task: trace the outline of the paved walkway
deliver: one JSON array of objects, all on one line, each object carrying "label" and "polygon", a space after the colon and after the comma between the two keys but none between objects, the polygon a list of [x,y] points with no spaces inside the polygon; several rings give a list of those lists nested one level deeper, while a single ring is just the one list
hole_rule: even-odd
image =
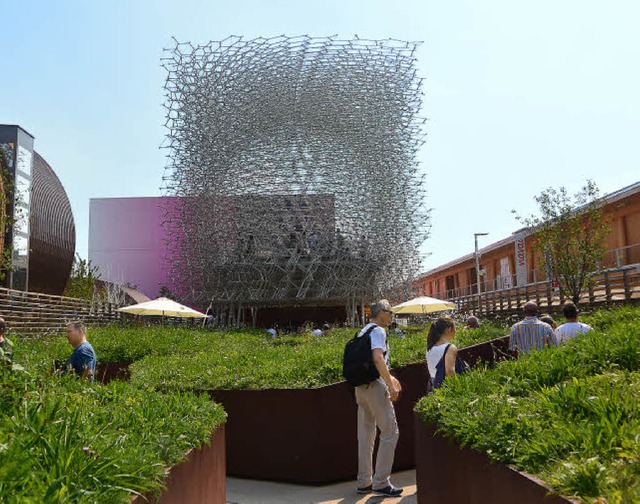
[{"label": "paved walkway", "polygon": [[403,494],[400,498],[388,498],[372,495],[358,495],[355,490],[355,481],[323,486],[307,486],[270,482],[232,478],[227,478],[227,504],[373,504],[381,502],[385,504],[417,504],[415,470],[397,473],[392,476],[392,483],[396,486],[405,488]]}]

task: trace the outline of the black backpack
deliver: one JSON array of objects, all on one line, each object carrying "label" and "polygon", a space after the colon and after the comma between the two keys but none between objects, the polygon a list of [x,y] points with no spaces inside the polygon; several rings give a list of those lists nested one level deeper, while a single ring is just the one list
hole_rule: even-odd
[{"label": "black backpack", "polygon": [[369,383],[379,378],[380,375],[373,362],[372,355],[370,333],[378,326],[374,324],[360,337],[359,332],[350,340],[346,344],[343,357],[343,376],[348,383],[354,387]]}]

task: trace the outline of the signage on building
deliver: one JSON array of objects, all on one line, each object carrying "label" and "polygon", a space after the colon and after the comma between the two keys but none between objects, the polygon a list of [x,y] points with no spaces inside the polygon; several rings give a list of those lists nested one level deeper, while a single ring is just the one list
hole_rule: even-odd
[{"label": "signage on building", "polygon": [[500,259],[500,288],[505,289],[509,289],[513,287],[512,277],[509,260],[509,257],[505,257]]},{"label": "signage on building", "polygon": [[527,261],[525,239],[526,236],[523,232],[515,236],[515,253],[516,275],[516,280],[517,286],[522,286],[527,284]]}]

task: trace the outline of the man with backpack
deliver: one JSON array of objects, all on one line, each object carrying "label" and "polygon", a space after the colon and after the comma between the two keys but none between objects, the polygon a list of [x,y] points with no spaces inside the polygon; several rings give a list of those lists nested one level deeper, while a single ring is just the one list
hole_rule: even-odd
[{"label": "man with backpack", "polygon": [[[401,391],[401,386],[398,380],[390,374],[388,366],[389,354],[385,328],[389,326],[392,320],[391,306],[387,300],[381,300],[371,306],[371,322],[367,324],[352,342],[361,345],[370,341],[365,357],[370,361],[364,363],[365,368],[371,367],[368,379],[351,380],[348,370],[347,355],[348,347],[345,351],[344,374],[348,381],[355,386],[355,396],[358,407],[357,427],[358,441],[358,470],[357,493],[368,494],[372,492],[379,495],[395,497],[402,493],[402,489],[396,488],[390,483],[390,476],[393,463],[395,449],[399,434],[393,402],[397,399]],[[376,435],[376,426],[380,431],[380,436],[375,471],[373,471],[373,453]]]}]

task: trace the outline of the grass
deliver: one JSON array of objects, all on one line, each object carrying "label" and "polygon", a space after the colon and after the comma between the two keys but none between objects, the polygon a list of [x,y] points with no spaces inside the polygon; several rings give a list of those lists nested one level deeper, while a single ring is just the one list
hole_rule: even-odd
[{"label": "grass", "polygon": [[427,423],[437,424],[441,432],[487,454],[492,458],[537,475],[560,493],[578,497],[589,503],[603,497],[608,502],[640,502],[640,451],[638,442],[640,434],[640,308],[625,308],[595,314],[587,320],[597,329],[558,348],[533,353],[517,361],[504,362],[491,370],[478,369],[470,373],[447,380],[444,387],[424,398],[416,405],[416,410]]},{"label": "grass", "polygon": [[[186,389],[305,388],[322,386],[341,381],[341,362],[345,343],[356,332],[351,329],[336,329],[327,337],[315,337],[310,335],[288,336],[274,340],[268,338],[263,330],[243,330],[211,331],[196,329],[161,327],[126,329],[110,327],[92,329],[89,338],[101,362],[132,362],[132,383],[166,389],[177,388]],[[25,340],[16,348],[16,356],[22,351],[24,358],[35,360],[34,365],[50,367],[54,360],[66,359],[70,349],[64,337]],[[411,331],[405,339],[389,337],[392,367],[425,361],[426,330]],[[505,333],[503,329],[487,326],[475,331],[459,331],[456,342],[461,347],[494,338]]]},{"label": "grass", "polygon": [[[335,330],[330,337],[289,336],[274,340],[267,338],[263,331],[208,331],[199,329],[158,327],[144,328],[91,328],[88,336],[101,362],[133,362],[131,382],[112,382],[105,386],[53,374],[54,362],[66,360],[72,351],[64,337],[34,338],[15,338],[12,369],[0,365],[0,501],[8,495],[20,502],[127,502],[132,494],[158,493],[162,488],[166,468],[179,462],[187,450],[207,441],[211,433],[225,418],[225,412],[205,394],[198,395],[188,391],[217,388],[316,387],[340,381],[342,354],[346,340],[353,336],[354,330]],[[426,331],[418,327],[406,339],[390,338],[392,365],[397,367],[412,362],[424,362]],[[501,334],[502,330],[488,327],[480,331],[460,334],[463,341],[471,342]]]},{"label": "grass", "polygon": [[42,371],[43,365],[30,365],[37,358],[33,355],[31,362],[20,363],[21,351],[15,351],[13,369],[0,364],[0,501],[5,502],[99,502],[104,503],[129,502],[132,494],[160,493],[164,485],[165,469],[181,461],[189,449],[207,443],[211,434],[227,417],[222,407],[213,403],[208,396],[176,391],[161,393],[127,383],[117,381],[106,385],[79,380],[72,376],[54,376]]},{"label": "grass", "polygon": [[[88,337],[95,349],[100,362],[131,362],[132,384],[166,390],[173,389],[223,389],[308,388],[328,385],[342,380],[342,356],[346,341],[355,334],[355,329],[335,329],[326,337],[317,337],[309,335],[287,336],[275,340],[268,338],[263,330],[243,330],[211,331],[199,329],[161,327],[141,328],[107,327],[91,329]],[[16,347],[16,358],[22,358],[43,371],[52,367],[54,360],[67,359],[71,349],[63,336],[44,339],[23,339]],[[405,339],[389,336],[391,367],[399,367],[411,363],[424,362],[426,347],[426,328],[418,328],[410,331]],[[461,347],[492,339],[504,334],[504,328],[485,326],[475,331],[458,331],[456,344]]]}]

